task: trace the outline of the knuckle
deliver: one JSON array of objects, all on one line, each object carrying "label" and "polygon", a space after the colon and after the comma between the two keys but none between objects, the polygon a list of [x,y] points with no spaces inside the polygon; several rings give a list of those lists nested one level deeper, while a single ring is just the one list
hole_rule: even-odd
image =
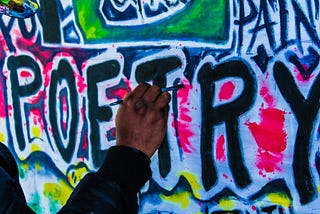
[{"label": "knuckle", "polygon": [[152,87],[153,91],[155,91],[157,93],[161,93],[161,88],[159,86],[153,85]]}]

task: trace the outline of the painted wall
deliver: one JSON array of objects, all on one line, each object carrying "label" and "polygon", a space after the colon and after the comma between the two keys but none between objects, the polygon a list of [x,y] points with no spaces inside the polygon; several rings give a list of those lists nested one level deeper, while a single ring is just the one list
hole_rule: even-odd
[{"label": "painted wall", "polygon": [[122,97],[139,83],[145,81],[164,87],[182,82],[186,87],[176,92],[172,92],[172,98],[166,138],[158,152],[152,159],[153,177],[139,193],[140,213],[242,213],[320,213],[319,193],[320,189],[320,128],[319,124],[320,86],[319,62],[320,56],[320,39],[319,0],[137,0],[94,0],[88,1],[72,0],[39,0],[40,9],[34,18],[16,19],[1,15],[0,88],[0,140],[10,147],[19,163],[21,181],[30,206],[39,213],[55,213],[67,199],[73,188],[87,172],[96,170],[102,162],[106,149],[115,144],[114,117],[118,107],[109,107],[110,103]]}]

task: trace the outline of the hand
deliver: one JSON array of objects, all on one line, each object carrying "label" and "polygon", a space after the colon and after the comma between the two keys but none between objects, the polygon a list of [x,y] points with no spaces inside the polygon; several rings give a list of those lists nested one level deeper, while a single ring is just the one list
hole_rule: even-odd
[{"label": "hand", "polygon": [[151,86],[145,83],[141,83],[130,93],[128,94],[119,108],[116,117],[116,133],[117,145],[128,146],[139,150],[143,152],[148,156],[151,157],[159,147],[164,138],[167,128],[167,123],[170,99],[172,98],[168,92],[162,92],[158,86]]}]

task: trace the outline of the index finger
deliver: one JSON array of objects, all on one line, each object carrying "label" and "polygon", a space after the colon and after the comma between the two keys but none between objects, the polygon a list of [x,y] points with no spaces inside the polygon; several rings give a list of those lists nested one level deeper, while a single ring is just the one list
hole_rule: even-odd
[{"label": "index finger", "polygon": [[167,107],[171,99],[171,95],[167,92],[162,92],[155,101],[155,107],[159,109],[163,109],[163,108]]},{"label": "index finger", "polygon": [[132,92],[127,95],[129,96],[126,96],[125,100],[136,100],[142,97],[143,97],[143,96],[150,87],[150,85],[146,83],[140,83]]}]

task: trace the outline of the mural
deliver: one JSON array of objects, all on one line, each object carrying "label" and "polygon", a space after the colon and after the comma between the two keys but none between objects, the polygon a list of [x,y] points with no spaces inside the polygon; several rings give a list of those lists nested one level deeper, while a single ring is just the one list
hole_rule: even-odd
[{"label": "mural", "polygon": [[0,19],[1,65],[0,80],[0,140],[10,148],[19,164],[21,181],[30,207],[38,213],[55,213],[66,201],[72,190],[86,173],[97,170],[103,160],[105,151],[115,143],[114,117],[118,107],[108,105],[121,98],[139,83],[144,81],[163,87],[184,83],[184,88],[172,92],[167,134],[162,146],[152,159],[153,178],[139,192],[140,213],[316,213],[320,212],[319,194],[320,188],[320,127],[319,123],[320,91],[319,61],[320,57],[320,0],[116,0],[94,0],[90,1],[70,0],[38,0],[39,9],[35,15],[25,20],[2,15]]}]

